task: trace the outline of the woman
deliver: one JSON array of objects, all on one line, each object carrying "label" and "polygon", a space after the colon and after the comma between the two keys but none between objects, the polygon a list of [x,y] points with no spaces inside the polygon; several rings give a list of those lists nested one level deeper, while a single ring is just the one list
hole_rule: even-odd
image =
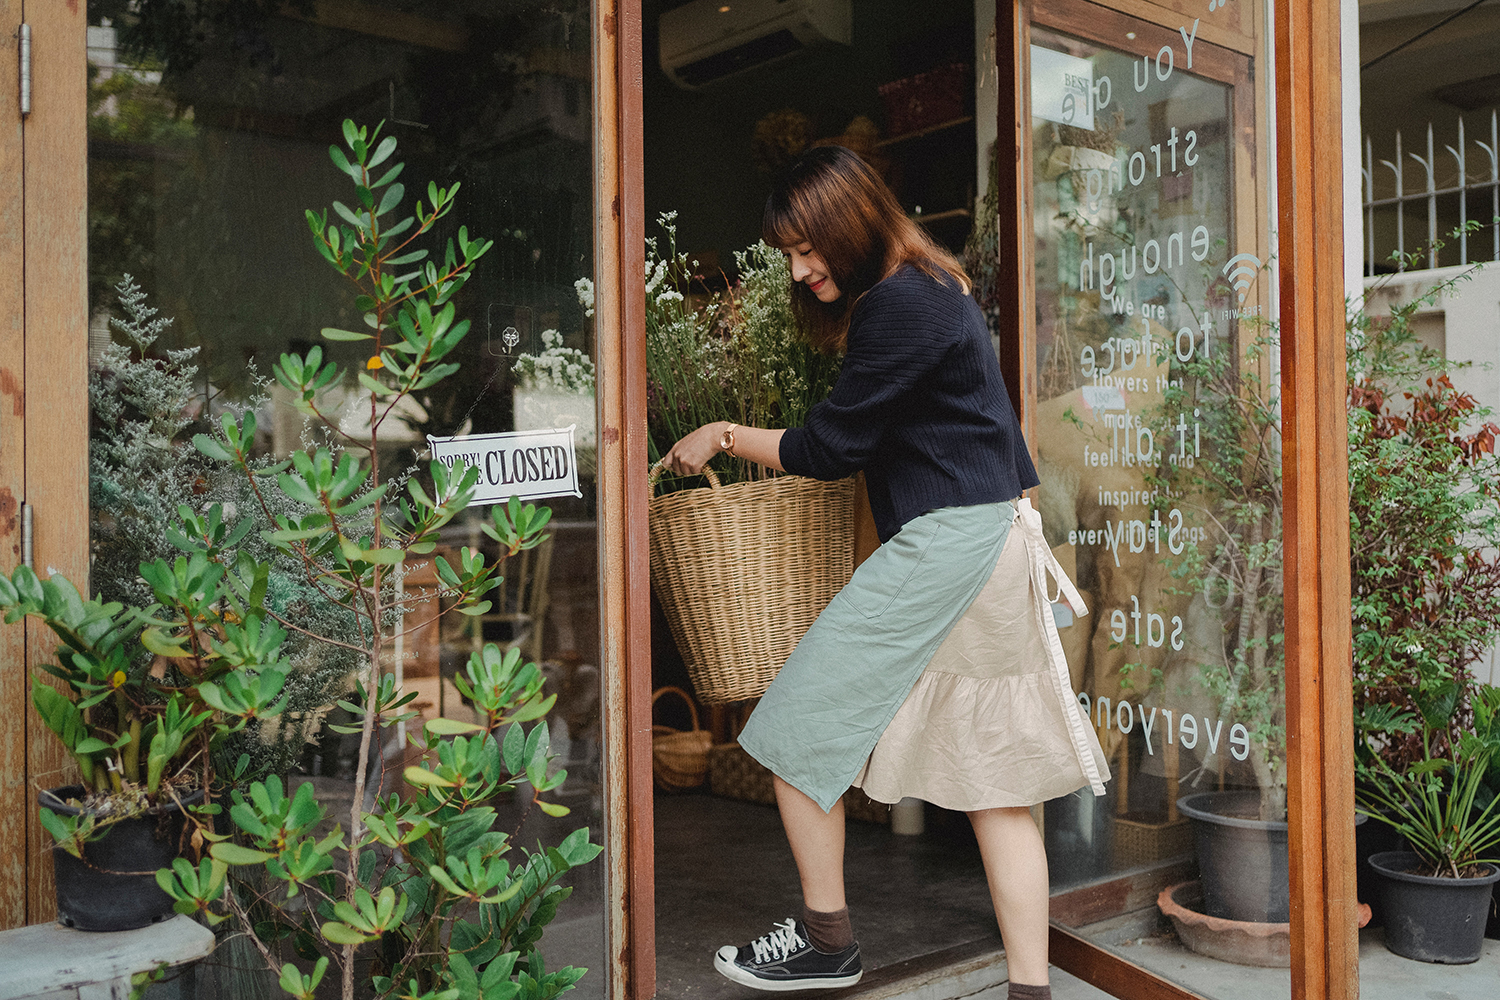
[{"label": "woman", "polygon": [[841,987],[857,983],[863,970],[844,898],[842,793],[854,783],[879,802],[912,796],[968,813],[977,836],[1006,951],[1013,997],[1048,997],[1048,875],[1043,844],[1027,807],[1088,785],[1101,795],[1108,767],[1072,696],[1045,589],[1049,569],[1084,612],[1040,536],[1040,521],[1020,495],[1038,483],[985,326],[961,266],[909,219],[876,173],[853,153],[832,145],[813,149],[796,163],[767,201],[762,232],[789,260],[794,315],[815,346],[846,355],[830,397],[810,410],[805,427],[780,430],[713,422],[678,440],[664,460],[675,473],[691,475],[721,451],[781,471],[830,480],[863,471],[881,544],[804,636],[750,718],[739,743],[773,772],[778,804],[801,880],[805,910],[747,946],[720,948],[714,967],[737,983],[768,990]]}]

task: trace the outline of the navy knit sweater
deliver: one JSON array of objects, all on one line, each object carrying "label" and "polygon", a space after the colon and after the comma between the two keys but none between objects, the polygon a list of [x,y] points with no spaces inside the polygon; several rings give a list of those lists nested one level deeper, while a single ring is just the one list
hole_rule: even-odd
[{"label": "navy knit sweater", "polygon": [[978,305],[952,282],[941,283],[908,265],[867,292],[854,309],[847,340],[847,354],[830,397],[810,409],[805,427],[787,429],[780,442],[779,457],[788,472],[831,481],[863,469],[878,535],[885,542],[911,519],[934,509],[1011,500],[1038,483]]}]

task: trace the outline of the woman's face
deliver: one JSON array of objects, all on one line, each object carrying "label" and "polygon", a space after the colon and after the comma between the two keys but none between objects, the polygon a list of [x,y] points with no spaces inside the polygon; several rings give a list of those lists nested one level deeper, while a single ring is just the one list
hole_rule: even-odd
[{"label": "woman's face", "polygon": [[783,249],[783,253],[787,260],[793,282],[803,282],[819,301],[829,303],[837,301],[842,294],[829,275],[827,267],[822,257],[812,248],[811,244],[805,242]]}]

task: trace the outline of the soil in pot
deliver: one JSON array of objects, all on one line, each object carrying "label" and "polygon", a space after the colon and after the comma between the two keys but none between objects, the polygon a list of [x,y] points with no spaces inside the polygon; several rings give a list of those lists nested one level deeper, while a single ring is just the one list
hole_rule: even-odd
[{"label": "soil in pot", "polygon": [[1289,894],[1286,823],[1259,820],[1259,793],[1254,791],[1199,792],[1177,800],[1180,812],[1193,820],[1197,859],[1203,887],[1203,912],[1210,916],[1235,921],[1285,923],[1289,921]]},{"label": "soil in pot", "polygon": [[[179,856],[185,818],[176,803],[110,824],[105,835],[84,845],[82,860],[59,847],[53,847],[59,924],[86,931],[118,931],[143,927],[171,917],[173,901],[156,883],[155,872]],[[60,814],[78,815],[82,810],[66,801],[83,797],[84,787],[77,785],[39,792],[38,804]],[[200,789],[183,798],[188,806],[202,799]]]},{"label": "soil in pot", "polygon": [[1392,953],[1414,960],[1446,964],[1467,964],[1478,960],[1482,950],[1486,921],[1495,884],[1500,881],[1500,868],[1489,864],[1485,876],[1469,878],[1438,878],[1416,873],[1425,867],[1414,852],[1396,851],[1373,855],[1368,862],[1381,877],[1380,896],[1385,918],[1385,944]]}]

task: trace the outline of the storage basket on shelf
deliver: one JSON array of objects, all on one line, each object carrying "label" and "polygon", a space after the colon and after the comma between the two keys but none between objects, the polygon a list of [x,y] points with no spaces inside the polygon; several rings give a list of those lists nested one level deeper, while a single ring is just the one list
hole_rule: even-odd
[{"label": "storage basket on shelf", "polygon": [[[709,774],[710,790],[715,796],[774,806],[776,801],[772,775],[768,769],[753,758],[736,742],[713,745],[709,753]],[[846,818],[887,825],[890,821],[890,806],[870,799],[860,788],[850,788],[843,795]]]},{"label": "storage basket on shelf", "polygon": [[[700,700],[711,705],[761,696],[818,613],[848,581],[853,571],[854,479],[825,482],[789,475],[722,487],[710,468],[703,470],[711,486],[653,497],[649,505],[651,582]],[[653,490],[661,472],[660,462],[650,471]]]},{"label": "storage basket on shelf", "polygon": [[701,786],[707,778],[712,737],[708,731],[701,728],[696,708],[691,696],[680,687],[664,686],[653,692],[652,708],[663,695],[676,694],[688,705],[692,729],[684,731],[660,724],[652,724],[653,773],[658,787],[670,791],[684,790]]}]

